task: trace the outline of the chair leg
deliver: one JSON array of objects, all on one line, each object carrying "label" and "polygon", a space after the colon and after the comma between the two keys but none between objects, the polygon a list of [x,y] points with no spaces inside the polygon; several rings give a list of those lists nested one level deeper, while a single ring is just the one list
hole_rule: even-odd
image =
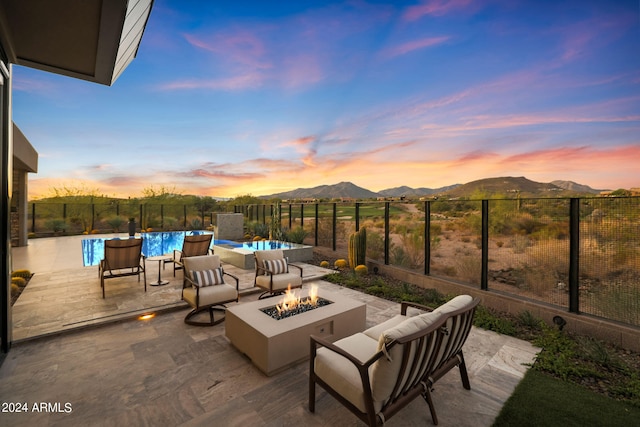
[{"label": "chair leg", "polygon": [[438,425],[438,421],[434,406],[429,388],[427,388],[422,394],[422,396],[428,404],[431,415],[433,422],[434,425]]},{"label": "chair leg", "polygon": [[309,396],[308,407],[310,412],[313,413],[315,412],[315,392],[316,390],[315,375],[312,370],[313,368],[312,366],[309,375]]},{"label": "chair leg", "polygon": [[[206,307],[195,308],[189,312],[186,316],[184,320],[185,323],[194,326],[213,326],[219,324],[225,320],[225,316],[221,316],[219,319],[215,320],[214,312],[219,311],[224,313],[227,309],[223,306],[204,306]],[[204,322],[192,320],[194,316],[205,311],[205,310],[209,312],[209,322]]]},{"label": "chair leg", "polygon": [[459,355],[460,364],[458,365],[460,373],[463,386],[466,390],[470,390],[470,383],[465,362],[462,351],[461,349]]}]

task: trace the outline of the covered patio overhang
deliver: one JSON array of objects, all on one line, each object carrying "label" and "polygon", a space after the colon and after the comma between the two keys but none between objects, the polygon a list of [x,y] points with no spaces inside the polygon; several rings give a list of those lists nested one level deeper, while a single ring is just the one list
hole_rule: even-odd
[{"label": "covered patio overhang", "polygon": [[3,224],[0,240],[4,246],[0,263],[0,353],[8,353],[12,340],[12,314],[10,305],[11,241],[10,225],[11,219],[13,184],[13,133],[11,92],[12,78],[12,63],[106,85],[112,85],[136,55],[153,5],[153,0],[0,0],[0,142],[2,147],[0,167],[0,185],[3,189],[0,210]]},{"label": "covered patio overhang", "polygon": [[0,0],[0,40],[10,62],[24,66],[103,84],[111,85],[135,57],[153,4],[152,0]]}]

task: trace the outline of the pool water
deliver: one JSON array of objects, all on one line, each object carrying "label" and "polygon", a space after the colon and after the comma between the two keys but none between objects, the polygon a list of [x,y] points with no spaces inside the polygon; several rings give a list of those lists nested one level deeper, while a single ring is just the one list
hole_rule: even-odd
[{"label": "pool water", "polygon": [[[175,249],[179,250],[182,249],[185,235],[214,234],[209,231],[172,231],[168,232],[161,232],[139,233],[143,239],[142,254],[146,257],[155,256],[172,253]],[[104,241],[109,240],[114,238],[91,238],[82,240],[83,265],[88,266],[99,265],[100,261],[104,258]]]},{"label": "pool water", "polygon": [[263,250],[288,249],[292,249],[301,247],[301,245],[294,243],[280,241],[268,240],[242,242],[238,242],[227,240],[216,239],[213,245],[236,249],[242,249],[250,251]]}]

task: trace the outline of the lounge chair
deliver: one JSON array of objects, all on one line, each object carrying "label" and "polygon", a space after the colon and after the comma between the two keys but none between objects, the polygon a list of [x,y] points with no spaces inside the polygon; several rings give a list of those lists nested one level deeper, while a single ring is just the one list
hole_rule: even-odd
[{"label": "lounge chair", "polygon": [[[213,317],[215,311],[225,311],[224,304],[238,301],[239,293],[239,279],[234,275],[224,272],[218,255],[205,255],[184,258],[184,274],[185,278],[182,293],[182,299],[188,303],[193,309],[187,315],[184,320],[187,324],[198,326],[212,326],[223,321],[224,315],[217,320]],[[209,312],[209,322],[204,322],[197,321],[192,318],[205,310]],[[235,280],[235,286],[225,283],[225,275]]]},{"label": "lounge chair", "polygon": [[[302,287],[302,278],[303,272],[302,267],[289,263],[282,250],[276,250],[254,251],[255,267],[255,277],[254,282],[256,286],[265,290],[258,298],[261,299],[280,294],[287,290],[289,286],[293,289]],[[290,272],[290,267],[294,267],[296,272]]]},{"label": "lounge chair", "polygon": [[[427,401],[434,425],[438,423],[431,395],[432,385],[453,367],[458,365],[464,389],[471,389],[463,356],[462,349],[471,328],[474,313],[479,300],[464,294],[432,311],[427,307],[403,301],[400,314],[381,324],[332,343],[315,336],[311,336],[309,379],[309,411],[315,412],[315,384],[319,385],[369,426],[381,425],[419,395]],[[423,310],[422,314],[408,315],[409,306]]]},{"label": "lounge chair", "polygon": [[173,262],[173,274],[176,275],[176,270],[183,269],[183,263],[185,258],[195,256],[199,256],[213,254],[213,252],[210,248],[213,234],[200,234],[196,235],[189,235],[185,236],[182,249],[181,250],[175,249],[173,252],[173,256],[171,262]]},{"label": "lounge chair", "polygon": [[99,275],[103,298],[105,298],[105,280],[112,278],[137,275],[139,283],[140,279],[140,273],[143,273],[145,293],[147,289],[146,282],[146,275],[144,258],[141,254],[143,239],[139,239],[109,239],[104,241],[104,258],[100,261],[99,268]]}]

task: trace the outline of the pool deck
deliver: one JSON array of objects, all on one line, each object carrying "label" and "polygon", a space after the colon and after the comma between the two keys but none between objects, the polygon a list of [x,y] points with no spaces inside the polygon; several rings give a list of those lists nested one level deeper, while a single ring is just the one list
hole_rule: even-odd
[{"label": "pool deck", "polygon": [[[12,249],[13,269],[27,268],[36,273],[13,309],[14,344],[0,367],[0,401],[13,402],[60,404],[61,411],[0,414],[0,425],[25,426],[40,425],[91,426],[144,425],[185,426],[216,425],[260,425],[361,426],[361,422],[324,391],[318,388],[315,414],[307,410],[308,383],[308,362],[303,362],[272,377],[265,376],[225,338],[225,322],[213,327],[195,327],[184,324],[183,319],[189,309],[179,300],[182,272],[174,279],[169,264],[162,277],[172,280],[169,285],[149,288],[146,294],[133,278],[124,278],[121,284],[107,284],[107,297],[103,301],[96,267],[82,267],[79,237],[30,240],[28,247]],[[474,327],[464,348],[472,390],[463,390],[457,369],[452,370],[437,383],[432,396],[441,426],[489,427],[539,351],[527,342]],[[398,313],[398,304],[311,277],[314,266],[307,265],[307,281],[326,289],[367,304],[367,326],[372,326]],[[418,398],[386,423],[389,427],[432,425],[426,402]],[[252,288],[253,270],[241,277],[243,293],[240,303],[256,300],[258,295]],[[149,311],[150,306],[157,315],[148,321],[134,320],[134,312]],[[148,266],[148,281],[155,280],[156,266]],[[325,273],[319,268],[315,274]]]},{"label": "pool deck", "polygon": [[[97,266],[83,266],[81,240],[88,236],[70,236],[36,239],[30,240],[27,247],[12,248],[12,270],[29,269],[34,275],[13,308],[13,340],[18,341],[38,336],[102,324],[118,320],[135,318],[143,313],[185,309],[189,306],[181,299],[183,272],[178,270],[174,278],[172,262],[165,264],[161,274],[163,280],[168,280],[169,284],[161,286],[150,286],[158,279],[159,262],[146,262],[147,293],[141,280],[139,284],[134,277],[113,278],[105,281],[106,296],[103,300]],[[223,263],[225,271],[238,277],[241,297],[263,291],[253,286],[255,273],[253,269],[245,270]],[[303,281],[307,282],[325,276],[329,270],[316,266],[303,263],[295,263],[303,267]],[[127,238],[126,234],[100,237],[116,237]]]}]

